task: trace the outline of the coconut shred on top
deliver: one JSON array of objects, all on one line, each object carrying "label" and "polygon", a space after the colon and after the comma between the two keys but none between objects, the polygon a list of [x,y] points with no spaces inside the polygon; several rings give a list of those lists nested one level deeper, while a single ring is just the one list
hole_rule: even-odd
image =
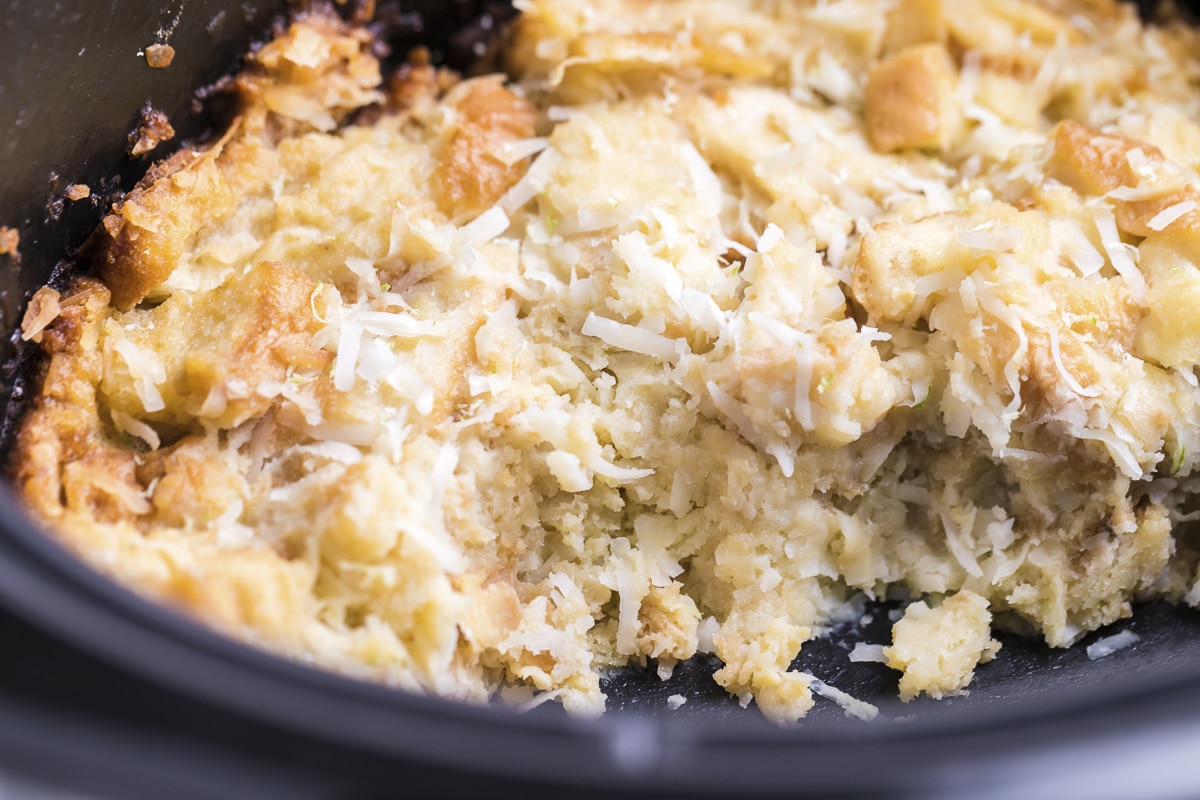
[{"label": "coconut shred on top", "polygon": [[662,672],[702,651],[722,660],[715,681],[777,722],[802,718],[817,692],[858,702],[791,666],[803,646],[860,596],[912,598],[879,657],[901,672],[902,696],[956,694],[997,651],[992,624],[1033,632],[1059,647],[1127,614],[1135,597],[1198,601],[1195,547],[1175,526],[1200,453],[1200,109],[1194,29],[1143,26],[1131,7],[1107,0],[822,2],[779,0],[528,0],[500,57],[505,73],[462,80],[416,53],[395,75],[383,76],[368,33],[320,12],[301,17],[253,55],[236,82],[242,111],[221,139],[162,161],[109,215],[85,247],[84,270],[69,284],[35,294],[23,331],[44,353],[39,389],[21,425],[11,474],[29,509],[93,565],[238,637],[304,661],[413,690],[466,699],[555,700],[584,715],[602,711],[604,670],[652,659]]}]

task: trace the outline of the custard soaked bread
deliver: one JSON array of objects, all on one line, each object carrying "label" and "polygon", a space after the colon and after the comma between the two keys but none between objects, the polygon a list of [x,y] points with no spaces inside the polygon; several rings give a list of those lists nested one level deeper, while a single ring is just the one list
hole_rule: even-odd
[{"label": "custard soaked bread", "polygon": [[417,57],[385,79],[364,31],[313,13],[252,55],[237,82],[242,112],[219,142],[166,159],[106,218],[86,248],[90,267],[65,292],[39,291],[22,328],[45,352],[40,390],[22,424],[12,474],[31,511],[96,567],[225,631],[297,659],[406,688],[466,699],[555,697],[576,713],[602,710],[601,673],[631,661],[655,661],[661,672],[701,651],[720,656],[719,684],[779,722],[802,717],[824,685],[789,667],[804,644],[864,595],[912,598],[883,657],[902,673],[902,695],[957,693],[996,651],[992,623],[1032,630],[1057,647],[1126,615],[1137,598],[1197,600],[1195,547],[1176,527],[1200,450],[1200,142],[1196,32],[1184,26],[1144,27],[1129,7],[1105,0],[985,0],[976,3],[754,0],[531,0],[505,42],[505,75],[460,80]]}]

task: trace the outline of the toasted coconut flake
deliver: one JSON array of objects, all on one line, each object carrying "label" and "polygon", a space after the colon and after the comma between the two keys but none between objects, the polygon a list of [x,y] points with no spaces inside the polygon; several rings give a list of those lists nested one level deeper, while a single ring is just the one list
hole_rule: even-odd
[{"label": "toasted coconut flake", "polygon": [[50,287],[42,287],[34,293],[26,310],[21,325],[21,340],[41,343],[43,331],[61,314],[60,295],[58,291]]}]

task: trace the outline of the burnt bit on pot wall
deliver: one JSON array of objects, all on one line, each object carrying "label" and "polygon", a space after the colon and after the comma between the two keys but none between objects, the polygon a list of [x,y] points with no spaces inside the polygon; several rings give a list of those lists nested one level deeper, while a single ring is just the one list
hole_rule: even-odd
[{"label": "burnt bit on pot wall", "polygon": [[140,112],[138,126],[128,137],[130,145],[130,155],[135,157],[148,153],[158,147],[158,145],[175,137],[175,130],[165,113],[152,107],[148,100]]},{"label": "burnt bit on pot wall", "polygon": [[517,14],[511,3],[504,0],[450,0],[422,13],[411,12],[412,3],[399,0],[381,0],[374,4],[374,14],[366,25],[377,41],[376,57],[390,61],[393,67],[416,47],[427,47],[432,62],[466,73],[471,72],[493,48],[504,25]]},{"label": "burnt bit on pot wall", "polygon": [[[36,342],[24,339],[17,321],[4,317],[0,322],[10,331],[7,343],[14,355],[0,366],[0,380],[7,389],[7,395],[0,418],[0,463],[7,467],[12,439],[32,393],[42,361],[40,345]],[[63,260],[56,264],[45,286],[64,293],[78,269],[73,261]],[[22,299],[21,307],[26,309],[33,291]],[[5,308],[9,305],[7,297],[3,297]],[[7,295],[10,290],[3,290],[0,295]]]},{"label": "burnt bit on pot wall", "polygon": [[509,2],[488,2],[476,17],[457,31],[451,38],[447,55],[447,62],[466,72],[478,71],[481,67],[486,70],[494,69],[499,38],[499,32],[518,14]]}]

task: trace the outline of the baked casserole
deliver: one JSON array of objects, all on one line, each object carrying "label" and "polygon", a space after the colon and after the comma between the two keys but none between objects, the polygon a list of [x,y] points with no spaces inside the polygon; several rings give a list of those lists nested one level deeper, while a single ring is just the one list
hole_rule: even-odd
[{"label": "baked casserole", "polygon": [[504,73],[464,78],[433,66],[422,52],[385,76],[369,33],[319,9],[300,16],[249,58],[236,83],[241,112],[218,141],[181,150],[153,167],[90,238],[75,277],[33,295],[21,334],[41,346],[38,389],[21,424],[10,474],[32,513],[95,567],[226,632],[289,657],[412,690],[481,702],[497,693],[520,705],[555,699],[575,713],[602,711],[601,674],[629,662],[653,663],[661,674],[701,652],[720,657],[717,683],[776,722],[802,718],[819,689],[864,717],[873,710],[791,667],[803,645],[870,596],[908,604],[878,656],[899,671],[902,698],[962,692],[978,664],[998,655],[992,625],[1026,631],[1059,648],[1130,613],[1132,601],[1162,597],[1197,604],[1196,547],[1182,525],[1200,450],[1200,72],[1193,28],[1142,24],[1133,7],[1110,0],[836,0],[528,0],[498,54]]}]

